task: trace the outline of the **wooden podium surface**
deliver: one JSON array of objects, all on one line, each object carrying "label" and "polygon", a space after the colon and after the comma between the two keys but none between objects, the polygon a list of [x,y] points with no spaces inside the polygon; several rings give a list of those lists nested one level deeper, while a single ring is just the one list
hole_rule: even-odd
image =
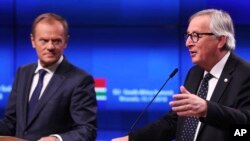
[{"label": "wooden podium surface", "polygon": [[0,141],[26,141],[26,140],[15,137],[9,136],[0,136]]}]

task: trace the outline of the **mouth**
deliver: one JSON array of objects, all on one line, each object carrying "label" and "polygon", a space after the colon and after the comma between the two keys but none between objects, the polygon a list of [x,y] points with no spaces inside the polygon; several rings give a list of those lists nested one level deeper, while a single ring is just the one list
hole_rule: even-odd
[{"label": "mouth", "polygon": [[55,55],[57,54],[50,52],[48,52],[44,54],[44,56],[51,57],[57,56]]},{"label": "mouth", "polygon": [[190,51],[190,56],[193,57],[197,54],[197,51]]}]

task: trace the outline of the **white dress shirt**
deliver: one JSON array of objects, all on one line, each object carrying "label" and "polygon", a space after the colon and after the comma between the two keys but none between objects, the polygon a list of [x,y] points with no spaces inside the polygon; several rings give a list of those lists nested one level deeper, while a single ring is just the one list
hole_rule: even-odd
[{"label": "white dress shirt", "polygon": [[[64,57],[62,55],[59,60],[54,64],[53,65],[46,68],[43,68],[40,63],[40,60],[38,60],[38,65],[34,73],[34,75],[31,87],[29,96],[29,100],[31,99],[33,92],[38,82],[39,78],[39,72],[37,72],[41,69],[43,69],[47,71],[47,72],[44,77],[42,90],[41,91],[39,98],[40,99],[43,94],[44,91],[51,79],[54,73],[63,60]],[[57,138],[57,140],[62,141],[63,141],[60,135],[56,134],[51,135],[49,136],[53,136]]]},{"label": "white dress shirt", "polygon": [[63,56],[61,56],[59,60],[53,65],[47,68],[43,68],[41,65],[39,59],[38,61],[38,65],[34,73],[34,75],[30,91],[29,96],[29,100],[30,100],[33,93],[33,91],[34,91],[39,79],[39,75],[38,71],[41,69],[43,69],[47,71],[47,72],[44,77],[43,81],[43,85],[39,98],[40,99],[44,91],[53,75],[59,65],[63,60]]},{"label": "white dress shirt", "polygon": [[[206,99],[208,102],[211,99],[213,92],[221,75],[221,74],[228,59],[230,54],[230,50],[217,64],[213,67],[209,73],[213,75],[214,76],[210,79],[209,84],[208,91]],[[196,132],[194,137],[194,141],[196,141],[196,140],[198,133],[199,130],[201,125],[201,123],[199,120],[198,125],[196,129]],[[204,74],[204,76],[209,72],[205,71]]]}]

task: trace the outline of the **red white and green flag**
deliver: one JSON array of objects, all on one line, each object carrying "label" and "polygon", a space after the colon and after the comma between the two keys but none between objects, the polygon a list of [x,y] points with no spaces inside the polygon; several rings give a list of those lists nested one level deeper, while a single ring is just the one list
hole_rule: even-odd
[{"label": "red white and green flag", "polygon": [[107,95],[106,80],[103,78],[95,78],[95,86],[96,96],[98,101],[106,101],[107,99]]}]

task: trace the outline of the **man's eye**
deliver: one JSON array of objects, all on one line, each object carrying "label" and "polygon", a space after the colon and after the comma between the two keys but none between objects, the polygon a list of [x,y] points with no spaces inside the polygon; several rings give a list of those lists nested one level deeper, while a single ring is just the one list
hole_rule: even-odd
[{"label": "man's eye", "polygon": [[40,42],[42,44],[46,44],[47,42],[47,40],[41,39]]},{"label": "man's eye", "polygon": [[58,45],[59,45],[63,42],[60,40],[55,40],[54,39],[53,44]]}]

